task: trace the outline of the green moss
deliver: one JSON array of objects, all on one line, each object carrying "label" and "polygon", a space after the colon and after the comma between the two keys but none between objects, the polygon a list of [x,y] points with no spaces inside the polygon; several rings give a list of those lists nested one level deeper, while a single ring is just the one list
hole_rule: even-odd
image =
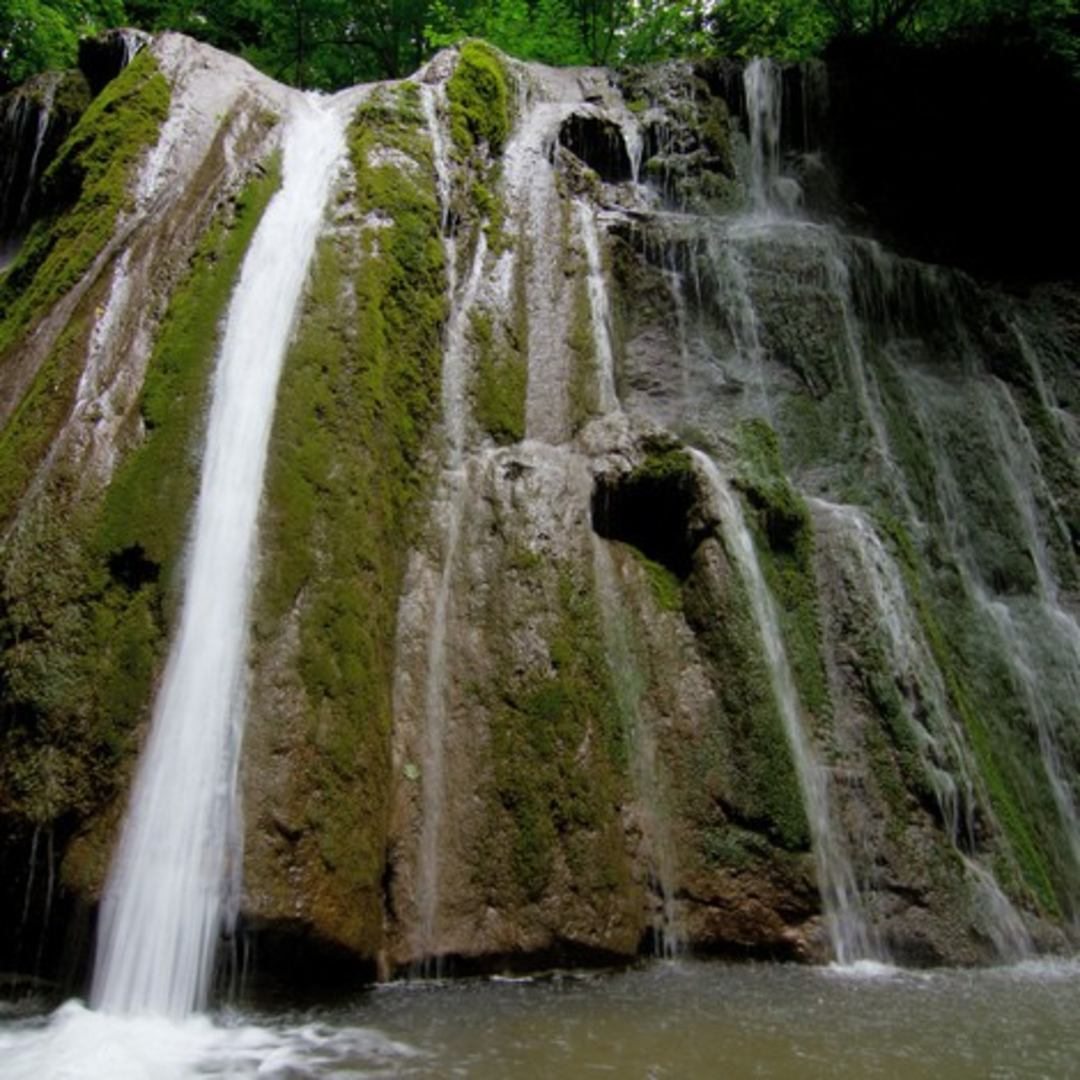
[{"label": "green moss", "polygon": [[520,441],[525,434],[527,377],[527,366],[524,357],[512,338],[497,341],[491,315],[475,309],[470,316],[469,336],[476,353],[473,392],[473,414],[478,425],[498,443],[504,445]]},{"label": "green moss", "polygon": [[699,745],[686,748],[682,787],[702,793],[696,802],[706,805],[704,825],[710,828],[733,825],[765,834],[773,844],[791,851],[807,851],[810,841],[800,785],[764,657],[760,634],[745,586],[736,573],[729,573],[720,592],[712,574],[698,568],[683,586],[684,614],[712,671],[717,708]]},{"label": "green moss", "polygon": [[150,51],[145,50],[91,103],[43,176],[44,203],[51,208],[50,216],[36,224],[0,284],[0,358],[8,351],[26,326],[40,317],[84,275],[112,236],[119,213],[127,207],[133,170],[144,152],[156,142],[161,125],[168,113],[171,92]]},{"label": "green moss", "polygon": [[218,219],[202,239],[194,256],[189,277],[172,297],[148,369],[139,405],[146,438],[117,471],[106,500],[98,544],[103,553],[116,553],[135,546],[170,579],[179,562],[184,536],[184,518],[176,510],[192,506],[198,486],[198,459],[195,449],[201,435],[212,364],[231,293],[245,253],[264,210],[280,183],[280,160],[275,155],[266,170],[255,176],[235,201],[230,220]]},{"label": "green moss", "polygon": [[680,611],[682,607],[682,589],[680,580],[670,569],[651,559],[634,546],[629,548],[634,553],[644,570],[655,600],[661,609],[667,611]]},{"label": "green moss", "polygon": [[754,419],[740,424],[737,435],[739,455],[738,485],[751,508],[749,522],[754,533],[763,573],[779,609],[786,650],[803,706],[808,709],[819,726],[831,722],[831,705],[823,656],[815,574],[813,526],[808,509],[789,482],[783,470],[776,433],[764,420]]},{"label": "green moss", "polygon": [[188,273],[173,295],[148,366],[141,403],[146,423],[145,438],[119,462],[112,484],[100,499],[83,492],[74,507],[69,502],[76,481],[58,465],[43,493],[22,513],[7,543],[0,586],[0,660],[3,726],[0,807],[41,824],[73,810],[82,814],[99,807],[122,777],[118,766],[129,750],[132,732],[145,713],[166,643],[183,538],[196,489],[195,462],[218,326],[252,233],[277,182],[274,173],[258,177],[212,227],[198,249]]},{"label": "green moss", "polygon": [[527,899],[540,899],[548,884],[560,846],[572,873],[585,887],[614,888],[621,877],[622,845],[611,845],[618,801],[628,764],[625,737],[603,645],[599,613],[592,585],[576,581],[570,568],[562,568],[557,579],[556,620],[549,638],[551,670],[511,674],[509,657],[504,658],[501,686],[492,702],[491,730],[497,798],[513,823],[511,854],[515,882]]},{"label": "green moss", "polygon": [[511,118],[511,91],[510,76],[499,53],[484,42],[471,40],[461,45],[456,65],[446,87],[450,108],[451,135],[460,154],[467,156],[478,143],[484,143],[493,156],[500,153],[510,130]]},{"label": "green moss", "polygon": [[[0,280],[0,363],[11,363],[23,336],[90,268],[111,237],[138,159],[155,140],[169,106],[169,89],[150,53],[145,52],[92,103],[44,176],[45,200],[53,209],[49,216],[34,227],[10,269]],[[0,436],[0,523],[9,519],[45,451],[70,410],[91,325],[95,295],[88,295],[46,356],[27,391]]]},{"label": "green moss", "polygon": [[570,356],[570,367],[568,387],[569,418],[571,433],[577,433],[599,410],[598,361],[592,318],[591,306],[583,268],[579,268],[574,278],[570,326],[567,343]]},{"label": "green moss", "polygon": [[630,472],[629,481],[634,484],[645,483],[685,490],[697,490],[698,480],[692,457],[677,440],[664,436],[655,436],[644,442],[645,459]]},{"label": "green moss", "polygon": [[296,664],[306,704],[302,718],[311,761],[304,775],[296,775],[291,814],[314,829],[322,857],[364,909],[365,920],[377,926],[390,784],[389,733],[397,606],[409,545],[429,478],[424,455],[438,414],[445,277],[432,158],[415,84],[378,89],[358,109],[348,131],[349,156],[356,175],[356,217],[383,223],[364,227],[359,237],[329,236],[319,243],[295,344],[286,359],[271,444],[265,514],[263,572],[256,615],[260,653],[295,618],[300,636]]}]

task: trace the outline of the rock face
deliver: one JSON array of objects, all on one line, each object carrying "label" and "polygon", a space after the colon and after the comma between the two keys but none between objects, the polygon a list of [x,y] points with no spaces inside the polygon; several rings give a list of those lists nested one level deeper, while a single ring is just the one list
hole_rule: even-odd
[{"label": "rock face", "polygon": [[[823,960],[855,940],[861,953],[915,963],[972,963],[1065,944],[1080,910],[1080,658],[1076,290],[1061,283],[1009,295],[963,273],[897,256],[840,225],[844,177],[830,170],[828,76],[823,68],[670,65],[626,73],[523,66],[475,42],[439,56],[412,80],[356,90],[347,166],[333,197],[282,378],[264,499],[241,787],[246,831],[238,929],[254,947],[256,974],[353,981],[384,973],[599,962],[679,949]],[[4,523],[0,615],[0,911],[17,932],[0,943],[0,968],[76,978],[175,612],[216,341],[245,246],[275,185],[280,89],[240,62],[175,35],[157,38],[94,100],[49,169],[52,198],[0,282],[0,510]]]}]

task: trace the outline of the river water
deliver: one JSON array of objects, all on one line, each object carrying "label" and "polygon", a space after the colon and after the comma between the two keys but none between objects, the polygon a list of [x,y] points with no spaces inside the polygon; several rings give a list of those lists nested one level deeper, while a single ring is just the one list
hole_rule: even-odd
[{"label": "river water", "polygon": [[173,1021],[105,1016],[70,1002],[48,1017],[9,1010],[0,1021],[0,1076],[38,1080],[216,1077],[265,1077],[277,1080],[329,1077],[666,1077],[1080,1077],[1080,960],[1029,962],[1011,967],[973,971],[904,972],[864,963],[847,969],[689,961],[658,963],[619,973],[557,974],[528,979],[398,983],[376,988],[333,1010],[282,1014],[232,1012]]}]

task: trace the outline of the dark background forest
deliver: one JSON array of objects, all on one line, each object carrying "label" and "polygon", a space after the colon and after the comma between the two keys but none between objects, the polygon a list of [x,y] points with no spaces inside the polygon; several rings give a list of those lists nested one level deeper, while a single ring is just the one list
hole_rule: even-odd
[{"label": "dark background forest", "polygon": [[0,92],[40,70],[73,65],[79,38],[121,24],[152,31],[175,29],[242,56],[275,78],[305,87],[331,89],[362,81],[408,74],[436,49],[466,36],[484,37],[515,57],[561,65],[633,63],[679,57],[772,55],[786,60],[823,54],[832,43],[860,36],[936,47],[962,38],[1024,43],[1077,71],[1080,0],[684,0],[680,3],[667,0],[0,0]]}]

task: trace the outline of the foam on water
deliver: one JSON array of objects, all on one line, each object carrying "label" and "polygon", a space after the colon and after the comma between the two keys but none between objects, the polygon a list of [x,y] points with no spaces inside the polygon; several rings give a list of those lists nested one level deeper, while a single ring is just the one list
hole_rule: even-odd
[{"label": "foam on water", "polygon": [[891,979],[910,976],[911,972],[891,964],[871,959],[859,959],[847,963],[831,962],[822,970],[829,975],[852,979],[865,980]]},{"label": "foam on water", "polygon": [[420,1057],[420,1050],[368,1028],[312,1023],[266,1027],[243,1022],[214,1021],[204,1014],[177,1020],[156,1016],[115,1016],[87,1009],[79,1001],[69,1001],[45,1020],[29,1021],[0,1030],[0,1057],[3,1061],[3,1075],[10,1080],[186,1080],[190,1077],[275,1078],[333,1074],[339,1070],[351,1075],[391,1075],[403,1061]]}]

